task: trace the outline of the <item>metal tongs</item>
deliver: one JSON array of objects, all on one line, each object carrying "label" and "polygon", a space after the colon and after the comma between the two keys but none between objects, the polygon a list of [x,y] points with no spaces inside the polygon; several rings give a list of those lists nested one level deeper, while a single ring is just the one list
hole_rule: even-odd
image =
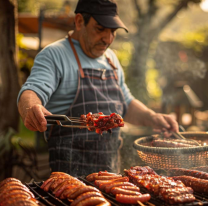
[{"label": "metal tongs", "polygon": [[196,141],[192,139],[187,140],[184,136],[177,132],[171,132],[174,137],[178,139],[189,141],[191,141],[195,143],[199,146],[201,145]]},{"label": "metal tongs", "polygon": [[171,132],[174,137],[178,139],[185,140],[187,140],[184,136],[179,133],[175,132]]},{"label": "metal tongs", "polygon": [[81,120],[80,117],[71,117],[64,115],[55,114],[51,115],[45,116],[46,119],[48,124],[58,125],[62,127],[78,128],[82,129],[80,128],[96,128],[93,126],[86,126],[86,122],[85,120]]}]

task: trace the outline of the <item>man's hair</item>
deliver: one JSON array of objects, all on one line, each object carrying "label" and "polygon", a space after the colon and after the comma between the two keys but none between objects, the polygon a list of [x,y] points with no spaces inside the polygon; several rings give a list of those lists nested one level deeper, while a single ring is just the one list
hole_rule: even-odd
[{"label": "man's hair", "polygon": [[85,25],[85,27],[88,23],[90,19],[91,15],[87,13],[81,13],[83,17]]}]

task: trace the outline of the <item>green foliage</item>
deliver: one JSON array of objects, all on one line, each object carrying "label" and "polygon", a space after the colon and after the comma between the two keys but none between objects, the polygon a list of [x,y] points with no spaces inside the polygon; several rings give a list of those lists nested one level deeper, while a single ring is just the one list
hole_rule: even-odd
[{"label": "green foliage", "polygon": [[159,72],[155,67],[155,61],[152,59],[148,59],[147,62],[147,67],[146,78],[147,90],[150,97],[151,98],[155,100],[159,100],[162,94],[162,92],[159,85],[158,85],[157,81],[159,73]]},{"label": "green foliage", "polygon": [[114,48],[114,51],[118,58],[120,62],[122,67],[123,67],[124,73],[127,73],[128,67],[129,66],[131,61],[132,53],[133,46],[131,42],[125,42],[123,43],[122,43],[119,49],[120,50],[115,50]]},{"label": "green foliage", "polygon": [[28,4],[28,0],[18,0],[18,12],[22,12],[26,11],[27,5]]},{"label": "green foliage", "polygon": [[22,120],[20,120],[19,130],[20,132],[14,135],[21,138],[27,141],[28,142],[33,143],[34,145],[35,133],[32,131],[31,131],[25,127]]},{"label": "green foliage", "polygon": [[26,52],[21,51],[21,47],[23,49],[27,49],[25,45],[22,43],[22,39],[24,36],[23,34],[19,33],[16,38],[16,41],[19,48],[20,48],[18,52],[18,61],[19,59],[18,67],[19,69],[24,68],[22,67],[28,68],[29,72],[30,71],[32,66],[33,66],[34,60],[33,58],[30,58]]},{"label": "green foliage", "polygon": [[208,26],[204,26],[206,27],[201,28],[198,30],[194,32],[188,32],[182,37],[181,41],[183,45],[187,48],[190,48],[194,50],[195,52],[200,53],[201,53],[204,47],[208,46]]},{"label": "green foliage", "polygon": [[18,0],[18,11],[21,12],[28,12],[34,14],[38,14],[40,9],[40,8],[51,9],[60,9],[63,3],[62,1],[53,0],[47,1],[49,0]]}]

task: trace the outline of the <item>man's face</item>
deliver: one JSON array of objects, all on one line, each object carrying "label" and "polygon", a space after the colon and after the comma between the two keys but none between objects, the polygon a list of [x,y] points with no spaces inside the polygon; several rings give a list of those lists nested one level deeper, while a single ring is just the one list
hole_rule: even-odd
[{"label": "man's face", "polygon": [[87,25],[83,25],[80,31],[80,36],[79,41],[81,46],[83,50],[86,55],[92,58],[97,58],[101,56],[103,54],[113,41],[115,37],[116,33],[116,29],[105,28],[97,23],[94,19],[94,18],[91,17]]}]

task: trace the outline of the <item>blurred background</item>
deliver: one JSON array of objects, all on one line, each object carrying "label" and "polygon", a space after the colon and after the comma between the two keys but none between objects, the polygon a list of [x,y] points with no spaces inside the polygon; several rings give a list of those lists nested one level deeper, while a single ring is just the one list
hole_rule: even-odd
[{"label": "blurred background", "polygon": [[[111,47],[117,55],[124,70],[127,84],[134,96],[155,111],[173,115],[186,131],[208,131],[208,125],[208,10],[208,0],[127,0],[117,0],[120,17],[129,29],[129,34],[122,30],[118,30],[116,38]],[[69,30],[73,30],[74,10],[78,0],[0,0],[0,7],[0,118],[0,157],[1,161],[0,170],[0,180],[12,176],[27,182],[33,179],[40,181],[46,179],[50,172],[48,161],[47,144],[44,139],[43,134],[26,130],[18,114],[16,101],[19,90],[29,75],[35,57],[39,51],[47,45],[66,36]],[[150,135],[152,131],[147,128],[137,128],[127,124],[122,130],[124,144],[121,150],[122,163],[121,170],[126,167],[136,165],[139,161],[136,151],[132,151],[133,141],[139,137]]]}]

